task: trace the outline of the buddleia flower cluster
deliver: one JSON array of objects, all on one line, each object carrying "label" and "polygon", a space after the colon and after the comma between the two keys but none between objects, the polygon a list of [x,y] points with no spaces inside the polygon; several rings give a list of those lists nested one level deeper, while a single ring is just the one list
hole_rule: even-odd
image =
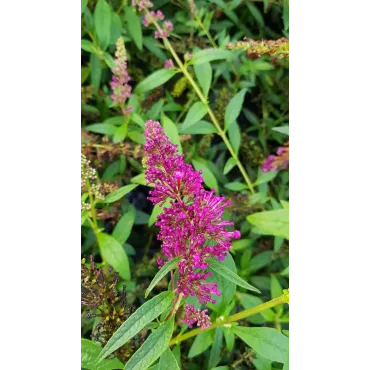
[{"label": "buddleia flower cluster", "polygon": [[289,164],[289,142],[288,142],[284,144],[284,147],[279,147],[277,151],[277,155],[269,155],[264,162],[262,166],[262,172],[276,171],[287,168]]},{"label": "buddleia flower cluster", "polygon": [[[230,206],[230,202],[223,197],[216,195],[214,189],[207,191],[202,186],[203,179],[200,171],[196,171],[184,161],[183,156],[177,153],[177,145],[172,144],[157,121],[147,120],[145,128],[146,143],[144,147],[144,165],[146,169],[145,174],[148,185],[154,185],[154,189],[150,191],[148,199],[154,204],[162,206],[168,198],[171,206],[163,208],[163,213],[159,215],[156,224],[160,229],[157,239],[162,241],[162,253],[168,261],[176,257],[183,257],[178,265],[177,293],[185,297],[192,296],[196,297],[201,304],[216,303],[212,295],[221,296],[216,283],[205,281],[212,275],[211,271],[206,271],[209,266],[208,260],[213,257],[221,261],[225,258],[231,246],[231,239],[240,237],[240,231],[228,231],[226,227],[233,226],[233,222],[228,221],[223,218],[224,208]],[[195,323],[203,329],[209,326],[210,320],[205,311],[195,310],[194,306],[190,305],[186,307],[184,320],[189,326]],[[160,268],[166,261],[159,257],[158,264]]]},{"label": "buddleia flower cluster", "polygon": [[112,93],[111,98],[115,106],[120,106],[123,115],[129,115],[132,111],[133,107],[124,107],[126,100],[132,96],[132,87],[128,83],[131,79],[131,78],[127,70],[127,55],[123,39],[121,36],[116,43],[115,62],[115,67],[113,70],[112,80],[110,84],[113,92]]},{"label": "buddleia flower cluster", "polygon": [[[90,166],[90,162],[83,153],[81,156],[81,188],[85,191],[90,189],[91,194],[97,199],[102,200],[105,198],[101,192],[100,185],[97,178],[97,173],[95,169]],[[81,206],[82,210],[86,210],[90,209],[90,204],[83,202]]]},{"label": "buddleia flower cluster", "polygon": [[[159,29],[155,31],[154,37],[157,39],[163,39],[169,37],[171,31],[173,31],[173,25],[171,21],[165,20],[165,16],[160,10],[154,11],[149,11],[149,9],[153,7],[153,3],[148,0],[132,0],[132,6],[137,7],[139,12],[146,12],[142,22],[145,27],[147,27],[151,24],[156,23],[159,27]],[[162,26],[159,25],[159,21],[162,21]]]}]

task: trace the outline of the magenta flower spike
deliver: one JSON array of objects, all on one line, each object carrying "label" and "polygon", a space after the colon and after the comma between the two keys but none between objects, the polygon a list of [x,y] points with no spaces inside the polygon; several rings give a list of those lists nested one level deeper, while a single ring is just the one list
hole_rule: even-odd
[{"label": "magenta flower spike", "polygon": [[[157,239],[162,241],[162,253],[169,260],[181,256],[182,260],[178,264],[179,277],[177,283],[177,293],[182,293],[185,297],[195,296],[201,304],[216,303],[212,295],[221,296],[216,283],[205,281],[212,273],[206,270],[209,266],[208,259],[215,258],[221,261],[225,258],[231,246],[231,239],[240,238],[240,231],[229,232],[225,227],[234,226],[233,222],[228,221],[223,218],[224,208],[230,205],[230,201],[221,196],[215,194],[214,189],[208,191],[203,188],[202,183],[201,171],[196,171],[184,161],[183,156],[177,153],[177,145],[172,144],[157,121],[147,120],[145,128],[146,143],[144,147],[145,153],[144,164],[146,168],[145,174],[148,185],[153,183],[154,189],[150,191],[148,199],[155,204],[163,205],[166,200],[170,199],[170,207],[164,208],[163,213],[159,215],[156,224],[160,229]],[[188,305],[183,322],[192,325],[197,321],[203,330],[210,321],[205,311],[198,312],[193,306]],[[160,268],[165,262],[161,257],[157,262]]]}]

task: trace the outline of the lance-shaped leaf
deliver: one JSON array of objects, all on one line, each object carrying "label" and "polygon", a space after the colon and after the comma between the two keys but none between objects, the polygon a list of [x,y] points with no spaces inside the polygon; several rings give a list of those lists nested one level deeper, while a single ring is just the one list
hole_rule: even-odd
[{"label": "lance-shaped leaf", "polygon": [[261,293],[258,289],[249,284],[243,279],[238,276],[238,275],[216,260],[212,259],[213,260],[209,260],[210,265],[210,269],[214,272],[222,276],[228,280],[246,289]]},{"label": "lance-shaped leaf", "polygon": [[285,362],[288,350],[289,339],[284,335],[277,330],[272,328],[262,327],[242,327],[238,326],[231,328],[233,332],[260,355],[272,361],[283,363]]},{"label": "lance-shaped leaf", "polygon": [[105,370],[123,369],[124,366],[119,359],[115,358],[111,360],[105,360],[101,362],[98,366],[95,366],[95,362],[102,348],[97,344],[89,340],[81,338],[81,365],[84,369]]},{"label": "lance-shaped leaf", "polygon": [[139,185],[133,184],[129,184],[118,189],[107,195],[103,201],[101,202],[106,203],[111,203],[116,201],[120,199],[127,194],[137,187]]},{"label": "lance-shaped leaf", "polygon": [[156,71],[150,75],[142,81],[136,86],[135,91],[137,93],[141,93],[152,90],[153,89],[165,83],[170,79],[177,73],[176,70],[163,69],[159,69],[161,70]]},{"label": "lance-shaped leaf", "polygon": [[160,280],[171,270],[175,268],[180,261],[181,261],[182,257],[181,256],[173,259],[167,262],[157,273],[150,284],[145,293],[145,298],[147,298],[147,297],[151,291]]},{"label": "lance-shaped leaf", "polygon": [[163,354],[161,355],[159,363],[159,370],[180,370],[179,366],[174,355],[171,351],[170,348],[167,348]]},{"label": "lance-shaped leaf", "polygon": [[99,356],[97,363],[98,363],[123,345],[129,340],[137,334],[148,324],[169,308],[172,302],[174,292],[162,292],[147,302],[138,309],[126,320],[110,339],[103,349]]},{"label": "lance-shaped leaf", "polygon": [[138,370],[147,369],[153,362],[157,360],[168,347],[173,332],[174,324],[174,319],[172,318],[162,324],[153,332],[139,349],[134,354],[127,363],[124,370]]}]

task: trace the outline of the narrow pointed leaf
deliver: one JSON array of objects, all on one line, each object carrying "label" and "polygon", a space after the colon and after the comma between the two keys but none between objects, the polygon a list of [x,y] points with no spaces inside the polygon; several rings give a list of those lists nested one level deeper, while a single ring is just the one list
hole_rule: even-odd
[{"label": "narrow pointed leaf", "polygon": [[233,332],[240,338],[249,346],[259,354],[264,357],[272,361],[283,363],[285,362],[288,350],[289,339],[284,335],[277,330],[272,328],[262,327],[243,327],[237,326],[232,328]]},{"label": "narrow pointed leaf", "polygon": [[180,370],[179,366],[174,355],[171,351],[170,348],[167,348],[163,354],[161,355],[159,363],[159,370]]},{"label": "narrow pointed leaf", "polygon": [[231,99],[226,108],[225,115],[225,129],[228,129],[229,125],[235,121],[238,117],[241,111],[243,105],[244,99],[247,90],[248,89],[244,88],[237,94]]},{"label": "narrow pointed leaf", "polygon": [[161,69],[150,75],[138,84],[134,91],[137,93],[141,93],[152,90],[153,89],[164,84],[170,79],[177,73],[175,70]]},{"label": "narrow pointed leaf", "polygon": [[103,349],[98,359],[98,363],[123,345],[129,340],[137,334],[148,324],[160,315],[171,306],[173,296],[174,292],[162,292],[144,304],[133,313],[121,326],[110,339]]},{"label": "narrow pointed leaf", "polygon": [[167,262],[157,273],[150,284],[145,293],[145,298],[147,298],[147,297],[151,291],[160,280],[171,270],[175,268],[180,261],[181,261],[182,257],[177,257]]},{"label": "narrow pointed leaf", "polygon": [[210,269],[216,273],[222,276],[228,280],[246,289],[260,293],[261,293],[258,289],[249,284],[235,273],[222,264],[218,261],[214,259],[210,260],[209,261],[210,265]]},{"label": "narrow pointed leaf", "polygon": [[104,260],[115,269],[124,280],[130,280],[131,276],[129,263],[127,255],[124,249],[120,243],[112,236],[104,233],[99,233],[97,238],[101,254]]},{"label": "narrow pointed leaf", "polygon": [[113,192],[107,195],[103,201],[101,202],[106,203],[111,203],[116,201],[120,199],[127,194],[137,187],[139,185],[134,184],[131,184],[124,186]]},{"label": "narrow pointed leaf", "polygon": [[174,326],[174,319],[172,318],[162,324],[153,332],[139,349],[134,354],[127,363],[124,370],[143,370],[148,368],[153,362],[157,360],[168,347],[173,332]]},{"label": "narrow pointed leaf", "polygon": [[81,367],[85,369],[104,370],[112,370],[123,369],[124,366],[119,359],[115,358],[111,360],[105,360],[101,362],[98,366],[95,366],[95,362],[100,353],[102,348],[97,344],[89,340],[81,338]]}]

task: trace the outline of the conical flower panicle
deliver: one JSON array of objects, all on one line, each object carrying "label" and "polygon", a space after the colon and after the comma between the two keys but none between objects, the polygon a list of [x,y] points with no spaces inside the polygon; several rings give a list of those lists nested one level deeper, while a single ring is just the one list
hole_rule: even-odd
[{"label": "conical flower panicle", "polygon": [[[147,120],[145,128],[146,143],[144,148],[146,156],[144,161],[146,169],[145,174],[148,184],[154,184],[154,189],[150,191],[149,199],[155,204],[162,205],[169,198],[170,206],[159,215],[156,224],[160,229],[158,239],[162,241],[162,253],[170,260],[181,255],[182,259],[179,263],[179,278],[177,282],[177,292],[182,293],[185,297],[195,296],[201,304],[216,303],[211,295],[222,295],[217,289],[217,283],[206,282],[207,278],[213,274],[209,271],[205,271],[209,266],[208,259],[215,258],[221,261],[225,258],[231,246],[231,239],[240,237],[239,231],[230,232],[226,228],[234,223],[223,219],[224,208],[230,206],[230,202],[223,197],[215,195],[214,189],[207,191],[203,188],[202,183],[201,171],[195,171],[192,166],[184,162],[183,155],[177,154],[177,145],[172,144],[157,121]],[[191,325],[198,321],[198,325],[203,329],[207,327],[209,319],[205,312],[196,311],[192,305],[188,307],[183,321]],[[160,258],[157,265],[162,266],[165,262]]]}]

